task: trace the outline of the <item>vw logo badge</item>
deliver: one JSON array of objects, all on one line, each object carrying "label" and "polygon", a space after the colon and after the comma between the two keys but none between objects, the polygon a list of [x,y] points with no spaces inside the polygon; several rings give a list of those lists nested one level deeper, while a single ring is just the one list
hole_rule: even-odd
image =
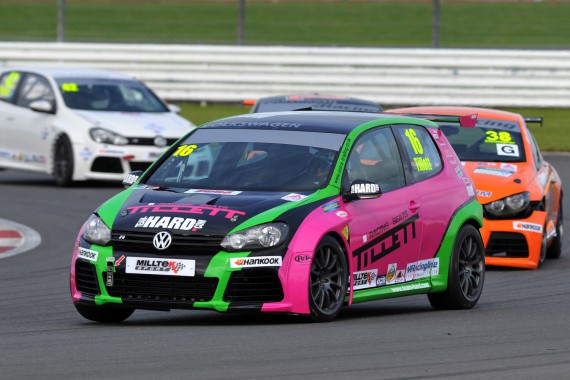
[{"label": "vw logo badge", "polygon": [[153,244],[156,249],[160,250],[164,250],[168,248],[171,245],[172,241],[172,237],[170,233],[165,231],[163,231],[156,234],[153,239]]},{"label": "vw logo badge", "polygon": [[167,145],[167,141],[164,137],[160,136],[157,136],[154,140],[154,144],[159,147],[163,147]]}]

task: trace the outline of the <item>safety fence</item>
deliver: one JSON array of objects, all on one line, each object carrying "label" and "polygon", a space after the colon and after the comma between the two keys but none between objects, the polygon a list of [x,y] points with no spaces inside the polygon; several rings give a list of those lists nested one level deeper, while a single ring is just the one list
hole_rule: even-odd
[{"label": "safety fence", "polygon": [[383,105],[429,105],[434,104],[521,107],[570,107],[570,51],[544,50],[488,50],[409,48],[349,48],[264,46],[108,44],[50,43],[14,43],[0,43],[0,67],[30,65],[66,65],[112,69],[130,74],[144,81],[166,100],[200,102],[239,102],[245,99],[271,95],[318,93],[362,97],[376,101]]}]

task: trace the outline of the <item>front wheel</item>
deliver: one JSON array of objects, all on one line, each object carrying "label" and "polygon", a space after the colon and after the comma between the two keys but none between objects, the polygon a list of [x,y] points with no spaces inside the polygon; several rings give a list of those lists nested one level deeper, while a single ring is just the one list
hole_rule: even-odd
[{"label": "front wheel", "polygon": [[317,246],[310,269],[309,299],[310,313],[313,320],[321,322],[330,321],[338,315],[343,304],[347,292],[348,280],[348,271],[346,258],[340,245],[335,239],[330,236],[325,236]]},{"label": "front wheel", "polygon": [[134,309],[128,308],[121,308],[110,306],[93,306],[75,303],[74,305],[79,314],[85,318],[92,321],[104,323],[117,323],[121,322],[125,320],[133,314]]},{"label": "front wheel", "polygon": [[556,235],[550,246],[547,251],[546,257],[550,259],[557,259],[561,256],[562,250],[563,226],[563,210],[562,197],[561,197],[558,211],[558,215],[556,227]]},{"label": "front wheel", "polygon": [[485,274],[484,253],[484,248],[482,240],[478,230],[473,225],[465,224],[459,231],[457,235],[451,257],[448,278],[448,284],[447,288],[444,292],[428,294],[428,298],[432,306],[437,309],[469,309],[475,306],[479,299],[483,288]]},{"label": "front wheel", "polygon": [[53,162],[53,174],[55,178],[55,181],[58,186],[68,186],[72,184],[72,179],[74,167],[74,158],[72,145],[69,139],[66,135],[61,135],[55,144]]}]

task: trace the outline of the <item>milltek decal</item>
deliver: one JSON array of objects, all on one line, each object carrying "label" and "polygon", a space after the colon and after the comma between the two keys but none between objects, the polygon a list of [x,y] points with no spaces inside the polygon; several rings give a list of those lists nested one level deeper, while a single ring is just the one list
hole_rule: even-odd
[{"label": "milltek decal", "polygon": [[195,214],[212,216],[223,215],[228,219],[230,219],[235,215],[246,215],[245,212],[228,209],[214,206],[195,206],[171,204],[160,204],[156,205],[143,205],[128,207],[129,214],[142,213],[172,213]]},{"label": "milltek decal", "polygon": [[521,222],[513,222],[513,227],[515,230],[532,231],[530,232],[542,233],[543,229],[542,225],[533,223]]},{"label": "milltek decal", "polygon": [[321,208],[323,211],[323,213],[328,213],[336,210],[340,208],[341,207],[339,202],[338,201],[334,201],[321,206]]},{"label": "milltek decal", "polygon": [[142,274],[162,275],[177,276],[195,276],[195,260],[170,259],[154,258],[128,257],[127,256],[125,273]]},{"label": "milltek decal", "polygon": [[354,272],[353,275],[353,290],[357,290],[375,287],[376,285],[377,273],[377,269],[368,271]]},{"label": "milltek decal", "polygon": [[190,230],[195,231],[202,228],[206,224],[206,220],[198,220],[191,218],[167,217],[150,216],[140,218],[135,225],[135,228],[160,228],[182,230]]},{"label": "milltek decal", "polygon": [[407,244],[409,238],[414,239],[416,238],[415,222],[419,216],[416,213],[395,227],[359,248],[353,251],[353,257],[357,257],[357,270],[361,270],[371,264],[377,261],[400,248],[402,244]]},{"label": "milltek decal", "polygon": [[262,257],[230,258],[230,264],[231,268],[259,267],[272,266],[282,266],[282,256],[266,256]]},{"label": "milltek decal", "polygon": [[84,248],[79,248],[79,252],[77,256],[77,257],[85,259],[91,261],[97,261],[98,256],[98,252],[96,251]]}]

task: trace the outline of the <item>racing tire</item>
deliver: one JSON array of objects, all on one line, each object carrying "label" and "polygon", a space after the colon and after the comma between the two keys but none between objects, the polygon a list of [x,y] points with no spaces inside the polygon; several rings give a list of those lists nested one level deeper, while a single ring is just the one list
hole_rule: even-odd
[{"label": "racing tire", "polygon": [[558,218],[556,226],[556,235],[549,248],[548,246],[546,257],[549,259],[557,259],[561,256],[562,250],[563,226],[563,207],[562,198],[561,196],[558,213]]},{"label": "racing tire", "polygon": [[479,231],[472,225],[467,224],[462,226],[457,235],[451,257],[448,278],[448,283],[447,288],[444,292],[428,294],[428,298],[431,305],[436,309],[469,309],[475,306],[479,299],[482,292],[485,277],[484,246]]},{"label": "racing tire", "polygon": [[133,314],[134,309],[130,308],[120,308],[109,306],[95,306],[73,303],[78,313],[86,319],[97,322],[106,323],[117,323],[121,322],[125,320]]},{"label": "racing tire", "polygon": [[348,273],[346,257],[340,245],[337,240],[330,236],[325,236],[319,243],[315,251],[310,270],[309,289],[309,299],[310,315],[313,321],[320,322],[327,322],[333,320],[339,313],[344,303],[348,285]]},{"label": "racing tire", "polygon": [[72,144],[66,135],[61,135],[58,139],[55,145],[54,151],[53,168],[53,176],[55,177],[55,181],[58,186],[63,187],[69,186],[73,183],[72,179],[74,168],[74,157]]}]

